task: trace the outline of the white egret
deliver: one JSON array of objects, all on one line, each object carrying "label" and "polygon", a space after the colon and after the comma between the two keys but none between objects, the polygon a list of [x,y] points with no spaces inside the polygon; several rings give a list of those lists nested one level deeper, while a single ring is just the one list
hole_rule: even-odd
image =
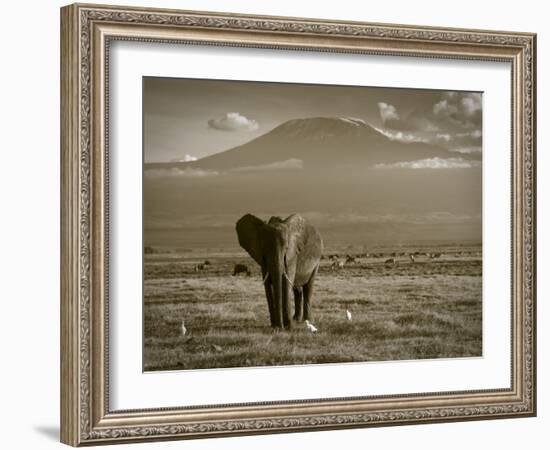
[{"label": "white egret", "polygon": [[306,320],[305,323],[308,330],[309,331],[313,333],[317,332],[319,330],[308,320]]},{"label": "white egret", "polygon": [[182,336],[185,336],[187,332],[187,330],[184,323],[184,320],[182,320],[181,325]]}]

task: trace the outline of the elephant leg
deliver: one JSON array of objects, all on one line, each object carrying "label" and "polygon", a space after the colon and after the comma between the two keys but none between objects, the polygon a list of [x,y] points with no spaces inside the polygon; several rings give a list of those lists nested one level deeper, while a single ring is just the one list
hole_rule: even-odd
[{"label": "elephant leg", "polygon": [[303,287],[303,319],[311,321],[312,320],[311,313],[311,302],[313,291],[314,281],[317,273],[318,265],[312,273],[309,280]]},{"label": "elephant leg", "polygon": [[[270,276],[265,280],[264,285],[265,293],[268,305],[268,309],[270,318],[270,322],[272,327],[276,327],[275,318],[274,308],[273,293],[271,281]],[[265,278],[265,272],[262,270],[263,277]]]},{"label": "elephant leg", "polygon": [[265,292],[268,305],[269,314],[270,318],[270,322],[272,327],[276,327],[277,325],[275,321],[274,304],[273,297],[273,293],[271,284],[268,280],[264,285]]},{"label": "elephant leg", "polygon": [[273,291],[272,304],[275,328],[279,328],[280,329],[284,328],[283,313],[284,282],[281,280],[281,276],[273,275],[271,272],[270,279]]},{"label": "elephant leg", "polygon": [[292,286],[286,276],[283,276],[282,285],[283,283],[283,305],[282,303],[283,311],[283,324],[284,328],[288,329],[292,329],[291,310],[291,296]]},{"label": "elephant leg", "polygon": [[300,322],[303,320],[303,293],[302,288],[300,288],[294,287],[293,289],[295,306],[294,313],[294,320]]}]

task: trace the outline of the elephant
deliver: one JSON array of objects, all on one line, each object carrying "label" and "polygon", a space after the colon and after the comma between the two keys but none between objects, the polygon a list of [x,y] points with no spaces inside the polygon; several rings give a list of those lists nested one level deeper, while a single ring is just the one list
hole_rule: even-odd
[{"label": "elephant", "polygon": [[243,264],[235,264],[232,276],[237,276],[238,274],[243,273],[248,276],[252,275],[249,269],[248,266],[247,266]]},{"label": "elephant", "polygon": [[237,221],[236,228],[239,243],[261,268],[265,293],[268,305],[271,327],[278,329],[292,329],[291,310],[291,290],[294,296],[294,320],[300,322],[306,320],[311,320],[311,303],[314,283],[318,270],[323,249],[323,241],[318,230],[298,214],[293,214],[283,220],[279,217],[272,217],[267,223],[251,214],[246,214]]}]

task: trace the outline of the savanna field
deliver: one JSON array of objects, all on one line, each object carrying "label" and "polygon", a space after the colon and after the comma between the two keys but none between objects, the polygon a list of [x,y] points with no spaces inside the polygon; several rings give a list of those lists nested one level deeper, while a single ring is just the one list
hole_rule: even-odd
[{"label": "savanna field", "polygon": [[[171,252],[149,249],[144,256],[144,370],[175,370],[278,365],[471,357],[482,356],[482,270],[481,247],[459,247],[450,248],[418,248],[396,251],[389,250],[373,255],[335,252],[342,261],[347,253],[356,257],[355,262],[346,263],[343,268],[333,269],[327,251],[316,279],[313,301],[313,323],[318,331],[312,334],[303,323],[295,323],[292,331],[276,332],[272,331],[259,267],[242,252],[204,251]],[[236,263],[246,264],[251,270],[251,276],[243,274],[231,276]],[[409,258],[409,253],[416,253],[414,262]],[[187,332],[182,334],[182,320]],[[346,310],[351,313],[351,321],[347,317]],[[386,261],[393,256],[395,263]]]}]

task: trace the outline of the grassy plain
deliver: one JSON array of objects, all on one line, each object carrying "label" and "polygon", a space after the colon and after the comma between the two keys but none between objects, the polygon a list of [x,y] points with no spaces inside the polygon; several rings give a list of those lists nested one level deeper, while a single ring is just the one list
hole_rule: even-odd
[{"label": "grassy plain", "polygon": [[[340,270],[332,270],[330,259],[324,259],[317,278],[313,300],[313,322],[319,331],[311,334],[303,324],[296,324],[291,332],[273,332],[270,327],[266,302],[259,269],[244,253],[225,251],[203,253],[196,251],[144,254],[144,369],[148,371],[277,365],[470,357],[482,356],[482,267],[480,247],[429,249],[442,255],[434,260],[424,254],[411,261],[406,253],[397,253],[396,264],[385,264],[394,252],[388,251],[375,257],[365,255]],[[252,276],[231,276],[235,263],[246,263],[252,270]],[[198,271],[194,267],[207,259],[211,264]],[[346,309],[352,313],[352,321],[346,319]],[[181,331],[182,320],[187,330],[184,336]]]}]

